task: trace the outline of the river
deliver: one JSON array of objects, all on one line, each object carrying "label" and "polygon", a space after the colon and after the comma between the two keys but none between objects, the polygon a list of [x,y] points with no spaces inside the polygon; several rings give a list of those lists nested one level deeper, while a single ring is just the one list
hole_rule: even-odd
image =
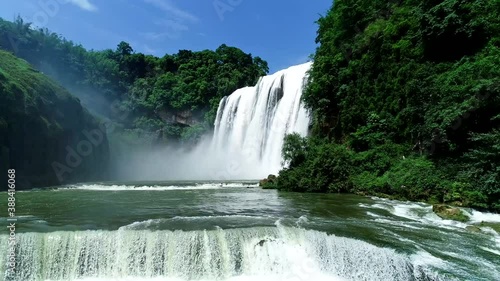
[{"label": "river", "polygon": [[[483,227],[481,232],[471,232],[465,228],[468,224],[441,219],[432,213],[432,206],[425,204],[341,194],[313,194],[287,193],[260,189],[253,181],[213,182],[175,182],[108,183],[83,184],[20,192],[16,193],[16,213],[18,220],[16,227],[16,276],[10,280],[234,280],[242,281],[267,280],[500,280],[500,235],[490,228]],[[473,223],[484,221],[500,222],[500,215],[468,211]],[[0,238],[0,251],[7,252],[8,235],[3,232]],[[0,257],[1,270],[6,271],[6,254]],[[0,193],[0,200],[7,203],[7,193]],[[7,227],[7,219],[4,215],[0,220]]]}]

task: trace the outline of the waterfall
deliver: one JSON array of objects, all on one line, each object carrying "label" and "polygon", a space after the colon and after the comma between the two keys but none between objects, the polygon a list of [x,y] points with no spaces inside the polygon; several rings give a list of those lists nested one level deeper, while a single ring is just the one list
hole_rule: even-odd
[{"label": "waterfall", "polygon": [[311,63],[291,67],[260,79],[256,86],[239,89],[227,97],[223,98],[220,102],[216,117],[214,134],[212,142],[212,149],[218,155],[237,162],[246,173],[239,176],[253,178],[266,176],[270,173],[277,173],[281,167],[281,150],[285,135],[296,132],[304,136],[307,135],[310,118],[301,101],[302,94],[307,78],[307,71],[311,68]]},{"label": "waterfall", "polygon": [[151,151],[147,149],[131,151],[129,160],[118,162],[121,180],[147,181],[154,180],[241,180],[245,179],[254,180],[266,177],[270,174],[277,174],[281,168],[281,151],[285,135],[296,132],[303,136],[307,135],[310,121],[309,113],[301,102],[302,93],[307,81],[307,73],[313,63],[300,64],[270,75],[261,77],[255,86],[238,89],[232,94],[221,99],[216,116],[213,136],[204,136],[197,146],[188,152],[172,147],[168,147]]},{"label": "waterfall", "polygon": [[[8,280],[207,280],[367,280],[373,281],[400,280],[437,280],[427,276],[422,267],[414,265],[408,257],[393,250],[374,246],[362,241],[330,235],[322,232],[292,227],[279,226],[240,229],[184,231],[158,231],[127,229],[112,231],[95,230],[91,231],[36,233],[22,233],[17,235],[16,258],[16,275]],[[2,234],[0,241],[0,249],[4,254],[8,246],[6,236]],[[0,255],[0,270],[5,271],[6,255]]]}]

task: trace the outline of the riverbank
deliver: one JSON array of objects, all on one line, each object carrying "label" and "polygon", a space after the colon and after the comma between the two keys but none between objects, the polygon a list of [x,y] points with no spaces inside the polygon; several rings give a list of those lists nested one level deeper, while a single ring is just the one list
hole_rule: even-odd
[{"label": "riverbank", "polygon": [[[485,208],[473,208],[464,204],[464,202],[458,201],[444,202],[436,200],[436,197],[428,198],[420,197],[423,199],[417,200],[409,200],[406,196],[399,194],[392,194],[377,192],[369,189],[364,191],[356,190],[352,190],[348,191],[342,190],[338,192],[332,191],[331,190],[323,192],[313,191],[310,193],[322,193],[326,194],[331,193],[338,193],[351,194],[373,198],[379,198],[402,202],[422,203],[432,205],[432,210],[435,214],[443,219],[452,220],[462,222],[471,222],[471,212],[485,212],[495,216],[499,214],[493,210]],[[286,190],[280,187],[280,178],[274,175],[270,175],[266,178],[259,181],[259,186],[264,189],[275,189],[279,191],[295,192],[304,193],[308,193],[308,191],[299,191],[299,187],[295,190]],[[489,226],[496,231],[500,233],[500,221],[494,222],[474,221],[477,226]]]},{"label": "riverbank", "polygon": [[[337,143],[326,139],[315,137],[302,137],[297,134],[292,134],[285,138],[282,153],[285,168],[281,170],[276,178],[268,179],[267,187],[285,191],[291,191],[321,193],[349,193],[380,196],[402,200],[469,207],[474,209],[492,212],[500,212],[500,182],[495,179],[500,176],[486,171],[481,180],[477,180],[472,174],[478,174],[472,160],[483,152],[474,151],[464,155],[441,157],[413,152],[408,144],[397,144],[388,142],[369,148],[353,148],[349,139],[342,143]],[[496,160],[492,159],[487,165],[495,165]]]}]

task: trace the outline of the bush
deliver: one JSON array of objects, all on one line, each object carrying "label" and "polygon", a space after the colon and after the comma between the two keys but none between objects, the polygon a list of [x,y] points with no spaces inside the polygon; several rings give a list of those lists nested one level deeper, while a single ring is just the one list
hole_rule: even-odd
[{"label": "bush", "polygon": [[290,163],[290,167],[285,169],[280,172],[277,182],[277,186],[279,190],[318,192],[342,192],[349,191],[352,186],[350,179],[350,175],[353,170],[353,152],[349,150],[346,146],[330,143],[324,143],[315,144],[311,141],[307,141],[299,136],[295,135],[291,135],[286,138],[282,153],[284,158]]},{"label": "bush", "polygon": [[390,189],[390,193],[409,200],[427,200],[431,198],[439,199],[443,197],[443,180],[444,180],[432,162],[424,157],[414,157],[410,158],[402,159],[387,171],[382,177],[383,180]]}]

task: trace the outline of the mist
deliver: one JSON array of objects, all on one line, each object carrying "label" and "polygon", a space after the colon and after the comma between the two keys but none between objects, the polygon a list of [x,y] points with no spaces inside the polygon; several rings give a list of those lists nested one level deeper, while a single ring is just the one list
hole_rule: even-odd
[{"label": "mist", "polygon": [[271,174],[276,174],[283,168],[281,153],[285,136],[292,133],[298,133],[303,136],[307,135],[311,116],[300,101],[306,81],[305,77],[312,64],[306,63],[261,78],[255,87],[245,87],[237,90],[229,96],[222,99],[219,104],[213,131],[205,135],[195,147],[190,148],[181,144],[164,146],[160,145],[144,145],[140,144],[120,146],[115,144],[111,146],[121,150],[114,153],[115,157],[113,164],[116,178],[121,181],[204,180],[232,180],[261,179]]},{"label": "mist", "polygon": [[213,138],[207,133],[194,149],[189,150],[179,145],[175,145],[148,147],[135,146],[127,152],[116,157],[112,168],[115,172],[114,176],[120,181],[153,181],[176,180],[214,180],[218,181],[240,179],[238,180],[252,179],[259,179],[265,176],[265,172],[257,165],[259,160],[258,155],[246,153],[239,153],[235,151],[223,153],[214,149]]}]

